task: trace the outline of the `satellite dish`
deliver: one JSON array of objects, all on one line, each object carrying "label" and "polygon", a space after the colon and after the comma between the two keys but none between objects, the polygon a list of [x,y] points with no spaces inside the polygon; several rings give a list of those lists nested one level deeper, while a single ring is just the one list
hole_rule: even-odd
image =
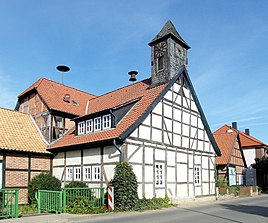
[{"label": "satellite dish", "polygon": [[67,66],[63,65],[59,65],[55,68],[59,71],[62,72],[62,84],[64,84],[64,73],[70,71],[70,68]]}]

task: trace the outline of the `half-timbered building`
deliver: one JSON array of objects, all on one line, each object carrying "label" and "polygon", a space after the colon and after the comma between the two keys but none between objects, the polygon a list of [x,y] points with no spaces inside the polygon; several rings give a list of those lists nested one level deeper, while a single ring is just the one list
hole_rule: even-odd
[{"label": "half-timbered building", "polygon": [[168,196],[173,200],[215,195],[214,163],[216,155],[220,155],[220,150],[215,142],[187,71],[188,62],[187,53],[189,47],[176,30],[172,23],[168,21],[159,33],[149,44],[151,48],[151,62],[152,66],[151,77],[94,98],[88,101],[85,115],[73,119],[75,127],[64,134],[62,138],[57,140],[49,146],[49,151],[56,154],[53,160],[53,174],[61,180],[63,184],[73,180],[86,182],[91,186],[105,186],[113,178],[116,162],[123,161],[132,164],[139,185],[138,190],[140,197],[144,196],[148,198],[156,196],[161,197]]},{"label": "half-timbered building", "polygon": [[246,162],[242,148],[241,142],[238,130],[234,129],[231,127],[226,128],[226,125],[225,125],[213,133],[214,137],[219,148],[223,156],[216,157],[216,166],[218,178],[223,180],[224,178],[228,182],[229,186],[238,185],[244,185],[244,172],[247,167]]}]

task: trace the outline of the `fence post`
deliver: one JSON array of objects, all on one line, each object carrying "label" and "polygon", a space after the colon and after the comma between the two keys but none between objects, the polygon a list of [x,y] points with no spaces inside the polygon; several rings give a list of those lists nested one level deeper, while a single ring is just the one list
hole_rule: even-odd
[{"label": "fence post", "polygon": [[38,190],[37,192],[36,190],[35,197],[37,201],[38,213],[39,214],[41,214],[41,207],[40,206],[41,204],[40,199],[41,201],[40,196],[40,191]]},{"label": "fence post", "polygon": [[101,200],[102,198],[101,206],[104,206],[105,202],[104,201],[104,188],[101,188]]},{"label": "fence post", "polygon": [[63,190],[63,213],[66,213],[66,191],[64,187]]},{"label": "fence post", "polygon": [[15,218],[18,218],[18,202],[19,190],[18,188],[15,192]]},{"label": "fence post", "polygon": [[114,210],[114,187],[108,187],[108,209],[113,210]]}]

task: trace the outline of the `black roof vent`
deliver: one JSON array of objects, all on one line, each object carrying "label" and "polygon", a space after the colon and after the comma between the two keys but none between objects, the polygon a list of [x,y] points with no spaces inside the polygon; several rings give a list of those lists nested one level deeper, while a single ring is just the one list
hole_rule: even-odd
[{"label": "black roof vent", "polygon": [[136,75],[139,73],[136,71],[129,71],[128,73],[130,76],[129,81],[132,81],[133,83],[137,80]]}]

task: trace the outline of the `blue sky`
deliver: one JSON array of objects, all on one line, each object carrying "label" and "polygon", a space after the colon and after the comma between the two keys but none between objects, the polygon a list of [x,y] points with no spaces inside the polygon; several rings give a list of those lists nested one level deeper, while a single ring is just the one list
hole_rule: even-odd
[{"label": "blue sky", "polygon": [[65,75],[65,84],[94,94],[99,95],[128,84],[128,70],[139,70],[138,81],[150,76],[150,48],[147,44],[155,37],[167,20],[171,20],[183,38],[192,47],[189,51],[189,74],[212,130],[214,131],[222,125],[237,121],[239,130],[250,128],[251,134],[262,141],[268,143],[268,104],[267,96],[268,70],[268,52],[267,48],[268,32],[268,2],[264,0],[253,1],[245,0],[190,0],[118,1],[84,0],[70,1],[40,0],[8,1],[0,0],[0,26],[1,30],[0,41],[0,107],[13,108],[16,103],[17,95],[41,77],[61,82],[60,73],[54,68],[60,64],[65,64],[71,67],[71,71]]}]

